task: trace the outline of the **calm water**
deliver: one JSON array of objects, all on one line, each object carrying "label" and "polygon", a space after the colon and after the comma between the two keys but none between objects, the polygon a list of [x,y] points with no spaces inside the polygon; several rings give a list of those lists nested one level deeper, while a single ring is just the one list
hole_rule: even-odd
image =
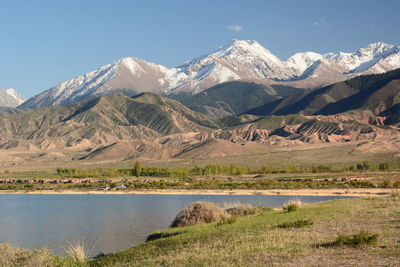
[{"label": "calm water", "polygon": [[192,202],[200,200],[220,203],[229,202],[238,202],[256,205],[262,204],[273,207],[279,207],[289,199],[300,199],[304,202],[316,202],[337,199],[341,197],[330,197],[314,196],[310,197],[270,196],[233,196],[229,195],[223,196],[201,195],[0,195],[0,243],[7,243],[24,248],[30,249],[38,247],[48,247],[58,254],[63,255],[66,246],[71,243],[82,240],[88,248],[94,247],[93,254],[114,252],[125,249],[131,246],[144,241],[149,233],[158,229],[167,228],[179,211]]}]

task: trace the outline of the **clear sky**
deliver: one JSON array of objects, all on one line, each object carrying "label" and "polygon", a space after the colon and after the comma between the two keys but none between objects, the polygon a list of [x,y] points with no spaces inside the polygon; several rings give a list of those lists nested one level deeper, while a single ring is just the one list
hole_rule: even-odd
[{"label": "clear sky", "polygon": [[233,39],[247,39],[256,40],[283,60],[296,52],[312,51],[322,53],[337,51],[352,52],[373,42],[380,41],[400,45],[400,1],[396,0],[302,0],[283,0],[279,1],[257,0],[203,0],[199,1],[183,0],[144,0],[140,1],[116,0],[46,0],[0,0],[0,85],[17,89],[24,97],[29,97],[48,89],[60,82],[88,72],[123,57],[130,56],[171,67],[177,66],[187,60],[214,51],[221,45]]}]

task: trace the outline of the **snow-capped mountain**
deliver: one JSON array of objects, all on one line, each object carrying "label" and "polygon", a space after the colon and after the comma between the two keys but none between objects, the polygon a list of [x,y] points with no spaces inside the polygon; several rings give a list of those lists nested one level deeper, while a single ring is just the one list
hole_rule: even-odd
[{"label": "snow-capped mountain", "polygon": [[312,87],[323,85],[350,78],[356,75],[386,72],[400,67],[400,46],[396,46],[379,42],[360,49],[354,53],[336,53],[320,54],[311,52],[297,53],[285,60],[281,60],[268,50],[255,41],[235,40],[219,48],[216,52],[188,61],[174,69],[151,63],[135,58],[124,58],[86,74],[61,83],[38,95],[27,100],[22,106],[29,108],[44,106],[65,104],[113,93],[121,93],[128,96],[147,91],[163,94],[175,93],[184,91],[197,93],[214,85],[233,80],[248,80],[266,83],[286,83],[291,85]]},{"label": "snow-capped mountain", "polygon": [[176,87],[180,80],[187,80],[187,76],[183,73],[173,68],[169,68],[134,58],[127,57],[88,73],[68,81],[64,81],[40,94],[28,99],[22,106],[32,108],[42,106],[59,105],[71,103],[108,94],[119,93],[129,96],[142,92],[153,92],[162,94],[172,88]]},{"label": "snow-capped mountain", "polygon": [[3,107],[16,107],[22,104],[25,100],[15,89],[9,88],[11,89],[6,89],[0,86],[0,106]]}]

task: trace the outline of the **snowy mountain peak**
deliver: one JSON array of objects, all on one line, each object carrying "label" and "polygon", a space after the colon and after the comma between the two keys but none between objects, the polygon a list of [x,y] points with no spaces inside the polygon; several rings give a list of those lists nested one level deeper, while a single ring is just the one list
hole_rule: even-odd
[{"label": "snowy mountain peak", "polygon": [[0,86],[0,106],[13,107],[15,107],[23,103],[25,100],[15,89],[9,88],[11,89],[6,89]]},{"label": "snowy mountain peak", "polygon": [[180,92],[188,92],[195,94],[210,87],[224,82],[236,80],[247,80],[266,83],[282,83],[298,87],[310,88],[329,84],[363,74],[380,73],[400,68],[400,47],[380,42],[371,44],[352,53],[337,52],[324,54],[309,52],[297,53],[285,60],[281,60],[270,51],[254,40],[232,40],[215,51],[206,55],[192,59],[175,68],[171,68],[145,61],[137,58],[129,57],[122,58],[112,64],[106,65],[96,70],[57,85],[25,102],[22,106],[32,108],[42,106],[66,104],[114,93],[121,93],[129,96],[146,91],[164,94]]},{"label": "snowy mountain peak", "polygon": [[390,53],[399,48],[391,44],[389,44],[382,42],[376,42],[378,43],[373,43],[364,48],[360,48],[358,51],[359,54],[364,55],[372,55],[376,56],[382,54]]},{"label": "snowy mountain peak", "polygon": [[215,52],[212,55],[219,58],[229,57],[238,57],[246,59],[247,58],[259,58],[270,62],[276,64],[280,64],[281,60],[264,47],[260,45],[257,41],[251,40],[233,40],[226,45],[221,47]]}]

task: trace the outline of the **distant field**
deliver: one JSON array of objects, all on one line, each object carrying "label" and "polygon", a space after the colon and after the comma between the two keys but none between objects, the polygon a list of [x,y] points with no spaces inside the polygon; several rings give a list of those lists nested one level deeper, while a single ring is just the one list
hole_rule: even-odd
[{"label": "distant field", "polygon": [[[365,161],[372,162],[397,162],[400,158],[393,153],[379,153],[377,154],[361,152],[357,150],[359,143],[328,144],[310,144],[301,146],[285,147],[274,147],[268,148],[267,152],[254,151],[251,155],[230,156],[220,157],[200,157],[195,159],[185,160],[153,161],[144,159],[139,159],[145,164],[151,166],[179,168],[186,167],[190,168],[196,165],[217,164],[223,164],[227,165],[232,164],[253,168],[257,168],[268,165],[279,167],[289,164],[301,165],[307,167],[322,164],[326,165],[345,166]],[[125,168],[132,167],[135,160],[123,161],[117,161],[113,160],[105,161],[83,160],[53,160],[43,159],[39,156],[44,152],[31,151],[27,152],[7,150],[0,150],[0,172],[7,170],[13,172],[41,172],[54,173],[57,167],[70,168],[94,168],[98,167],[109,168]],[[84,153],[68,151],[71,157],[80,158]]]}]

